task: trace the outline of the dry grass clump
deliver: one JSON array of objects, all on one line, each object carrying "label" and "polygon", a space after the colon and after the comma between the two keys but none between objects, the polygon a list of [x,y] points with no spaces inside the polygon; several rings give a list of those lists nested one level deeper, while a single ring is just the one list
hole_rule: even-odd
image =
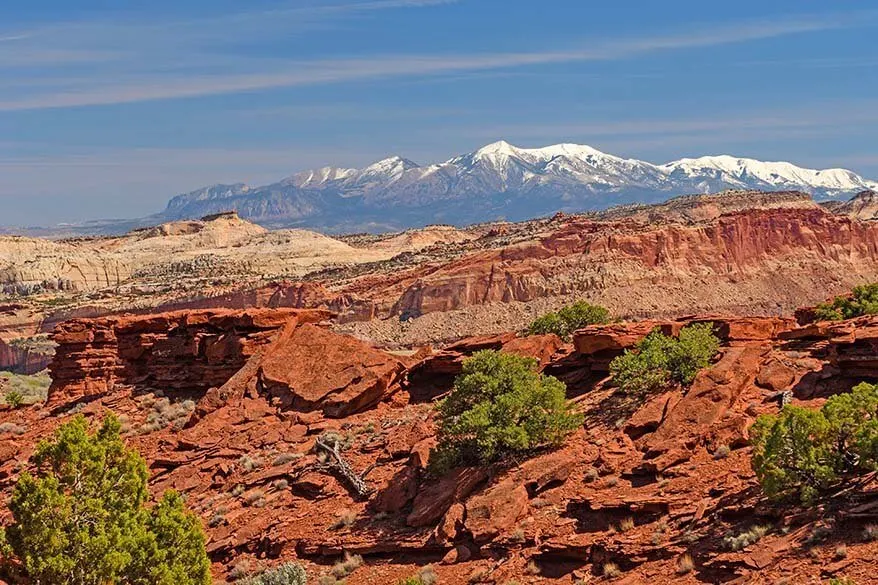
[{"label": "dry grass clump", "polygon": [[275,456],[271,462],[271,466],[274,467],[280,466],[290,462],[295,461],[303,457],[302,453],[286,452],[285,453],[281,453]]},{"label": "dry grass clump", "polygon": [[331,575],[337,579],[342,579],[346,577],[363,565],[363,558],[359,555],[354,555],[346,554],[343,560],[332,566]]},{"label": "dry grass clump", "polygon": [[526,542],[526,538],[525,531],[519,527],[508,537],[509,542],[517,544],[521,544]]},{"label": "dry grass clump", "polygon": [[208,521],[208,526],[212,528],[218,526],[226,522],[225,514],[225,510],[218,510],[214,512]]},{"label": "dry grass clump", "polygon": [[348,528],[353,525],[356,520],[356,513],[350,510],[346,509],[339,512],[335,521],[329,528],[333,530],[338,530],[344,528]]},{"label": "dry grass clump", "polygon": [[603,565],[602,570],[604,576],[611,579],[617,577],[621,575],[621,571],[615,563],[609,562]]},{"label": "dry grass clump", "polygon": [[694,563],[692,558],[688,553],[683,555],[678,559],[677,564],[677,573],[681,575],[686,574],[690,572],[694,569]]},{"label": "dry grass clump", "polygon": [[752,527],[748,530],[737,535],[732,535],[726,536],[723,540],[725,547],[733,551],[740,551],[757,542],[768,533],[770,527],[757,525]]},{"label": "dry grass clump", "polygon": [[533,560],[530,560],[526,566],[525,570],[527,574],[536,576],[541,574],[541,569],[537,563]]},{"label": "dry grass clump", "polygon": [[632,530],[635,526],[635,522],[633,517],[627,517],[620,521],[618,527],[618,531],[622,533]]},{"label": "dry grass clump", "polygon": [[194,400],[186,400],[178,402],[172,402],[167,397],[161,396],[157,398],[153,395],[147,395],[141,399],[140,404],[151,408],[145,423],[137,430],[138,434],[148,434],[171,426],[175,430],[181,430],[185,425],[196,408]]},{"label": "dry grass clump", "polygon": [[244,560],[235,564],[229,572],[228,576],[232,581],[236,581],[240,580],[244,578],[251,573],[251,567],[249,561]]},{"label": "dry grass clump", "polygon": [[435,585],[438,581],[439,578],[432,565],[427,565],[419,570],[418,574],[399,581],[397,585]]},{"label": "dry grass clump", "polygon": [[[338,451],[344,451],[350,448],[354,442],[354,437],[350,432],[343,434],[338,431],[332,430],[327,430],[320,435],[320,441],[326,445],[331,447],[335,446]],[[318,459],[324,461],[326,457],[325,453],[321,451],[318,454]]]},{"label": "dry grass clump", "polygon": [[490,569],[483,567],[478,567],[471,572],[468,578],[468,583],[472,585],[488,582],[490,578]]},{"label": "dry grass clump", "polygon": [[244,505],[249,506],[258,507],[262,507],[266,504],[265,495],[261,490],[256,489],[246,494],[243,500]]},{"label": "dry grass clump", "polygon": [[713,458],[717,460],[724,459],[728,457],[730,453],[730,448],[726,445],[720,445],[713,454]]},{"label": "dry grass clump", "polygon": [[654,533],[652,534],[651,541],[653,545],[658,545],[665,539],[669,526],[668,528],[667,518],[663,518],[656,524]]},{"label": "dry grass clump", "polygon": [[260,456],[253,456],[249,454],[245,454],[240,457],[238,461],[238,466],[246,472],[250,472],[265,466],[265,462]]},{"label": "dry grass clump", "polygon": [[426,565],[419,570],[418,577],[423,585],[435,585],[439,580],[438,575],[432,565]]}]

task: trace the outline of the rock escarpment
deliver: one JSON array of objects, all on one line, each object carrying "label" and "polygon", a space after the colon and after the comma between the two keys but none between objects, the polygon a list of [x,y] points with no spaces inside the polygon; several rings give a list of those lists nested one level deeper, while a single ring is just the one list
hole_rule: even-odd
[{"label": "rock escarpment", "polygon": [[[644,292],[636,308],[667,305],[674,299],[661,299],[663,292],[708,283],[732,288],[758,285],[764,302],[786,289],[791,296],[826,277],[827,272],[843,280],[856,281],[878,277],[878,225],[860,223],[844,217],[833,216],[820,209],[770,209],[732,213],[702,224],[647,226],[622,222],[610,224],[577,219],[550,234],[531,242],[461,258],[435,270],[402,278],[386,290],[393,304],[385,309],[391,314],[422,314],[493,302],[530,301],[540,298],[578,293],[608,298],[626,291]],[[710,295],[710,291],[690,291],[689,295]],[[781,297],[786,303],[794,298]]]}]

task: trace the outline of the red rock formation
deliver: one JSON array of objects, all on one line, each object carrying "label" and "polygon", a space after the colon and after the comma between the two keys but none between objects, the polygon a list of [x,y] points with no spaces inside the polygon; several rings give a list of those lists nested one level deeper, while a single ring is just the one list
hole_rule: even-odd
[{"label": "red rock formation", "polygon": [[[405,377],[396,358],[314,325],[324,312],[276,311],[205,311],[72,322],[58,327],[59,352],[53,371],[63,375],[53,388],[53,407],[0,411],[0,422],[20,426],[21,435],[0,434],[0,488],[7,494],[36,442],[56,426],[83,391],[77,375],[92,385],[92,400],[80,408],[94,419],[108,408],[125,416],[132,430],[125,439],[149,461],[153,494],[172,487],[182,492],[204,521],[217,580],[244,559],[259,567],[293,559],[307,565],[311,578],[319,578],[345,552],[364,555],[364,564],[346,579],[350,585],[398,582],[432,561],[442,583],[467,584],[478,570],[495,583],[530,580],[536,566],[546,582],[602,579],[603,564],[613,562],[623,573],[618,582],[656,584],[807,582],[812,575],[845,576],[867,584],[874,574],[878,541],[863,539],[864,530],[878,515],[878,478],[869,475],[809,508],[782,508],[762,496],[750,465],[747,430],[758,415],[779,411],[778,392],[792,391],[794,403],[815,408],[827,394],[847,391],[863,376],[878,378],[878,317],[796,327],[787,320],[703,317],[663,323],[672,333],[690,321],[712,321],[724,339],[716,362],[699,373],[691,388],[672,388],[641,403],[621,395],[602,374],[575,398],[587,422],[559,449],[492,466],[459,469],[438,479],[424,470],[435,439],[432,406],[394,397],[375,401],[375,389],[387,388],[384,376]],[[543,358],[546,369],[590,370],[598,355],[625,350],[649,329],[642,324],[615,324],[578,331],[580,353],[552,338],[516,338],[513,334],[472,340],[424,359],[446,376],[464,353],[487,347],[506,350],[512,347]],[[142,392],[160,381],[173,399],[203,392],[198,410],[181,425],[144,429],[151,409]],[[330,430],[343,437],[342,456],[372,491],[363,499],[314,449],[315,437]],[[722,539],[758,524],[772,527],[761,540],[740,551],[729,551]],[[432,381],[411,375],[405,388],[413,397]],[[690,573],[678,572],[678,559],[688,553],[696,566]],[[815,542],[811,535],[829,526],[826,542]],[[839,542],[847,543],[844,560],[834,552]],[[9,513],[0,508],[0,523]]]},{"label": "red rock formation", "polygon": [[[667,295],[671,291],[686,291],[686,300],[701,298],[704,305],[729,308],[784,303],[792,309],[805,298],[816,300],[824,295],[827,274],[850,284],[878,276],[878,225],[833,215],[819,208],[793,208],[785,209],[753,209],[727,214],[701,222],[646,225],[630,221],[596,222],[577,217],[548,235],[512,246],[470,254],[437,267],[433,266],[379,279],[372,278],[346,288],[351,295],[376,301],[378,315],[417,315],[494,302],[529,301],[543,297],[588,293],[619,307],[619,312],[649,310],[651,306],[672,309],[680,294]],[[737,299],[709,298],[711,294],[744,289],[760,298]]]},{"label": "red rock formation", "polygon": [[259,347],[271,342],[277,331],[289,323],[317,322],[328,317],[329,313],[312,310],[281,310],[255,309],[246,311],[219,310],[183,311],[145,316],[127,316],[74,320],[62,323],[54,330],[53,339],[58,345],[56,356],[50,367],[53,379],[49,394],[51,403],[111,392],[116,386],[135,385],[143,388],[190,391],[202,394],[212,387],[221,386],[241,369]]},{"label": "red rock formation", "polygon": [[286,330],[273,345],[262,361],[259,376],[263,390],[283,408],[299,411],[309,411],[320,407],[327,416],[342,417],[372,406],[387,395],[388,391],[399,379],[404,367],[401,361],[354,338],[339,335],[312,325],[306,324]]}]

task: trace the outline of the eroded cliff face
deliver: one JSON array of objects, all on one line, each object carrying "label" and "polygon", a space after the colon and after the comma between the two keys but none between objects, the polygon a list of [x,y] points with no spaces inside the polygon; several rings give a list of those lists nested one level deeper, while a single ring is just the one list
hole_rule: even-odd
[{"label": "eroded cliff face", "polygon": [[42,334],[43,316],[40,312],[21,304],[0,305],[0,370],[6,370],[24,374],[32,374],[45,369],[51,360],[53,351],[41,341],[38,347],[27,342]]},{"label": "eroded cliff face", "polygon": [[[76,410],[95,421],[108,409],[125,418],[128,442],[144,455],[151,469],[151,491],[179,490],[204,521],[215,577],[221,579],[245,560],[255,569],[291,560],[305,564],[312,579],[331,572],[331,565],[346,553],[363,555],[365,563],[346,579],[349,584],[396,583],[431,562],[442,583],[505,582],[530,580],[538,569],[542,582],[600,581],[606,562],[618,565],[623,582],[665,584],[806,582],[813,575],[849,577],[862,584],[873,578],[878,542],[862,536],[878,512],[878,487],[874,474],[809,508],[784,508],[762,496],[750,465],[749,428],[758,415],[777,412],[783,400],[811,409],[864,379],[878,380],[878,317],[798,326],[792,319],[709,316],[592,326],[576,332],[572,344],[551,335],[522,337],[510,332],[464,340],[444,349],[401,358],[317,325],[325,312],[284,310],[209,310],[72,321],[59,326],[55,337],[60,345],[52,370],[56,377],[48,406],[0,411],[0,423],[10,423],[19,435],[0,434],[0,488],[7,494],[36,444]],[[560,378],[587,421],[561,448],[506,465],[459,469],[437,479],[425,471],[437,440],[432,400],[447,390],[467,355],[488,348],[535,357],[544,371]],[[608,362],[657,327],[671,335],[695,321],[712,322],[723,343],[713,364],[699,373],[690,388],[670,387],[642,402],[623,395],[606,380]],[[321,458],[315,439],[330,430],[344,438],[342,456],[367,485],[363,495]],[[758,525],[769,526],[764,537],[740,551],[729,550],[723,540]],[[177,410],[189,398],[197,404],[169,419],[155,415]],[[678,570],[684,554],[692,560],[692,570]],[[847,547],[843,559],[835,552],[841,543]]]},{"label": "eroded cliff face", "polygon": [[53,383],[49,391],[49,402],[77,400],[111,392],[118,386],[135,386],[142,391],[154,389],[187,393],[191,397],[201,397],[208,389],[221,387],[255,355],[272,342],[282,329],[325,320],[330,314],[317,310],[274,310],[256,309],[240,311],[218,309],[198,311],[182,311],[142,316],[127,316],[72,320],[59,324],[53,334],[53,340],[59,345],[50,368]]},{"label": "eroded cliff face", "polygon": [[445,255],[438,247],[413,267],[377,264],[367,270],[315,276],[316,281],[280,282],[261,287],[224,292],[163,305],[166,309],[225,306],[310,307],[332,310],[341,328],[389,345],[447,341],[466,336],[523,327],[538,314],[581,297],[608,307],[616,315],[641,318],[683,315],[694,312],[774,315],[791,314],[796,307],[816,302],[861,283],[878,279],[878,224],[831,214],[809,201],[783,200],[784,205],[722,213],[710,206],[686,207],[687,216],[651,223],[638,216],[610,221],[561,216],[528,226],[514,225],[512,236],[497,228]]},{"label": "eroded cliff face", "polygon": [[[392,301],[383,307],[388,314],[422,314],[493,302],[528,301],[543,297],[580,293],[596,297],[615,298],[622,293],[633,310],[669,304],[663,292],[683,287],[693,289],[706,283],[745,286],[761,291],[760,298],[749,298],[749,302],[788,301],[803,288],[816,288],[815,294],[825,297],[825,290],[819,287],[829,274],[846,283],[878,278],[878,225],[835,216],[818,209],[753,210],[726,215],[704,224],[688,225],[674,224],[651,227],[623,222],[609,224],[582,220],[572,222],[544,238],[506,248],[471,255],[433,270],[408,275],[384,289],[372,292],[373,297],[384,294]],[[697,290],[707,300],[711,290]]]}]

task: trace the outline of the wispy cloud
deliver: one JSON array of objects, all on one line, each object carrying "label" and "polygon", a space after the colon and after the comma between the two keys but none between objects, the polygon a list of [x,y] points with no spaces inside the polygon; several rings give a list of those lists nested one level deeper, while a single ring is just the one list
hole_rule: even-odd
[{"label": "wispy cloud", "polygon": [[[81,83],[14,93],[0,99],[0,111],[12,111],[117,104],[267,90],[271,89],[400,78],[422,78],[565,63],[622,60],[650,54],[732,44],[863,25],[876,21],[877,12],[792,18],[782,21],[737,23],[721,26],[706,26],[676,34],[588,42],[588,46],[558,51],[549,50],[507,53],[374,55],[369,57],[296,60],[233,56],[223,49],[229,41],[229,18],[241,26],[263,27],[289,20],[282,16],[295,13],[297,23],[305,13],[318,20],[330,14],[435,6],[451,3],[455,0],[375,0],[368,2],[318,6],[268,12],[246,13],[218,17],[212,24],[187,22],[139,25],[118,25],[103,23],[49,29],[28,34],[21,47],[0,48],[0,70],[24,64],[58,64],[62,58],[80,64]],[[48,69],[43,75],[60,75],[60,71]],[[234,38],[242,38],[236,26]]]},{"label": "wispy cloud", "polygon": [[490,138],[511,132],[523,136],[541,137],[546,139],[576,136],[597,137],[652,136],[711,134],[722,131],[746,131],[752,129],[771,129],[783,131],[848,127],[878,124],[878,100],[860,100],[836,100],[789,107],[782,109],[767,109],[739,112],[727,111],[721,116],[693,116],[682,118],[617,119],[611,122],[589,122],[554,124],[521,124],[485,125],[469,130],[468,135],[484,138]]}]

